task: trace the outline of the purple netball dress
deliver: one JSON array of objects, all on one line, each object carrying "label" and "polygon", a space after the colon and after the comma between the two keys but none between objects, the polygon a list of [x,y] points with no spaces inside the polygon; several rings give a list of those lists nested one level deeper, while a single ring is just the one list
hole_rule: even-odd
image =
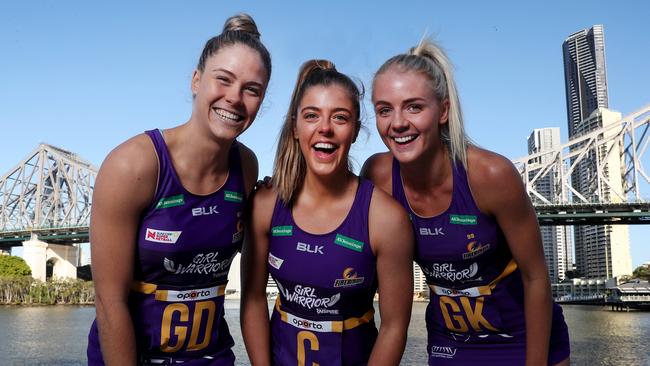
[{"label": "purple netball dress", "polygon": [[353,204],[346,218],[338,228],[327,234],[318,235],[305,232],[294,223],[290,207],[277,200],[272,218],[272,226],[269,241],[268,269],[280,290],[271,319],[272,358],[274,365],[320,365],[325,366],[366,365],[377,336],[377,331],[374,321],[373,298],[377,288],[375,257],[370,247],[368,229],[368,214],[373,188],[370,182],[361,178]]},{"label": "purple netball dress", "polygon": [[[158,186],[152,204],[142,215],[138,233],[134,280],[129,299],[129,307],[134,325],[139,365],[166,365],[173,364],[202,365],[233,365],[235,357],[231,349],[234,343],[224,319],[224,296],[228,272],[233,258],[241,246],[243,231],[241,218],[244,205],[244,186],[237,141],[233,145],[229,154],[229,172],[225,184],[214,193],[201,196],[193,194],[184,189],[175,171],[160,130],[152,130],[145,133],[152,139],[158,156],[159,166]],[[90,365],[103,365],[96,322],[94,322],[89,335],[88,358]]]},{"label": "purple netball dress", "polygon": [[[414,227],[416,238],[416,248],[415,259],[425,275],[430,289],[430,300],[426,312],[429,365],[524,365],[526,341],[525,335],[524,298],[521,275],[513,258],[503,233],[494,219],[480,212],[471,194],[465,169],[462,164],[455,164],[453,171],[453,193],[449,208],[443,213],[434,217],[420,217],[412,211],[404,193],[398,161],[394,159],[392,174],[393,197],[408,210]],[[553,303],[553,320],[548,362],[550,366],[569,357],[569,343],[568,332],[560,307]]]}]

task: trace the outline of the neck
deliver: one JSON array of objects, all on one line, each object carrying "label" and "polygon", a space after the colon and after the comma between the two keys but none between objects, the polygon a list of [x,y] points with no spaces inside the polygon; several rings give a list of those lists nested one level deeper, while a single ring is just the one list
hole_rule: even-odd
[{"label": "neck", "polygon": [[355,184],[356,176],[346,168],[345,170],[328,176],[318,176],[308,171],[301,189],[299,195],[303,195],[317,197],[321,201],[332,199],[338,199],[350,189],[351,185]]},{"label": "neck", "polygon": [[165,132],[169,134],[170,149],[175,160],[186,166],[191,166],[196,175],[202,176],[222,173],[228,170],[228,155],[229,150],[232,145],[232,141],[219,141],[209,138],[210,134],[204,131],[201,131],[197,124],[190,121],[178,127]]},{"label": "neck", "polygon": [[425,191],[429,190],[433,187],[438,187],[445,183],[452,171],[452,163],[447,148],[443,145],[439,150],[431,154],[426,154],[414,161],[404,164],[400,163],[400,170],[403,183],[411,189],[415,191]]}]

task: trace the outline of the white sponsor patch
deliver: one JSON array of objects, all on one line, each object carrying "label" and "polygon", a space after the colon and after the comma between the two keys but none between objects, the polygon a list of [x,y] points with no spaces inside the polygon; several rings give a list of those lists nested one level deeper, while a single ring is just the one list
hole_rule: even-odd
[{"label": "white sponsor patch", "polygon": [[318,332],[333,332],[333,322],[329,321],[313,321],[298,317],[287,312],[287,319],[288,323],[298,328]]},{"label": "white sponsor patch", "polygon": [[176,243],[182,232],[183,231],[166,231],[147,228],[146,231],[145,240],[153,242],[173,244]]},{"label": "white sponsor patch", "polygon": [[169,290],[166,291],[167,295],[165,301],[171,302],[192,301],[196,301],[214,298],[219,296],[219,290],[220,286],[216,286],[214,287],[181,291]]},{"label": "white sponsor patch", "polygon": [[471,297],[478,297],[486,294],[481,294],[480,289],[477,287],[468,288],[460,290],[447,288],[435,285],[431,286],[434,291],[435,295],[440,295],[452,297],[462,296]]},{"label": "white sponsor patch", "polygon": [[271,253],[269,251],[268,262],[273,268],[280,269],[281,265],[282,265],[284,260],[279,258],[275,256]]}]

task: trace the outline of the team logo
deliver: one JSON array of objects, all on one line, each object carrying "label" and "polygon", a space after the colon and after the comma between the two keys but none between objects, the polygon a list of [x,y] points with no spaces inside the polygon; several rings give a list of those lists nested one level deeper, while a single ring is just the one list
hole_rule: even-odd
[{"label": "team logo", "polygon": [[309,253],[318,254],[322,255],[324,246],[314,245],[298,242],[296,248],[296,250]]},{"label": "team logo", "polygon": [[219,213],[217,210],[217,206],[215,205],[216,206],[201,207],[197,208],[193,208],[191,212],[192,212],[192,216],[206,216]]},{"label": "team logo", "polygon": [[219,258],[219,252],[210,252],[197,254],[190,263],[176,263],[172,260],[165,257],[163,261],[163,265],[166,270],[176,275],[185,274],[216,274],[217,276],[226,275],[230,267],[230,265],[236,253],[229,258]]},{"label": "team logo", "polygon": [[[432,263],[429,267],[421,266],[422,270],[428,277],[436,279],[442,279],[453,282],[460,281],[466,281],[472,279],[478,272],[479,267],[477,263],[472,263],[469,267],[461,269],[456,269],[452,263]],[[475,280],[481,280],[479,278]]]},{"label": "team logo", "polygon": [[297,285],[294,286],[293,292],[286,288],[278,281],[276,281],[279,290],[283,297],[283,301],[291,302],[309,310],[316,309],[318,314],[338,314],[338,310],[330,309],[332,307],[339,301],[341,297],[340,292],[330,297],[319,297],[316,293],[316,289],[312,287]]},{"label": "team logo", "polygon": [[364,282],[364,277],[359,277],[352,267],[347,267],[343,272],[343,279],[336,279],[334,283],[334,287],[338,288],[339,287],[349,287],[354,286],[360,284]]},{"label": "team logo", "polygon": [[270,265],[274,268],[279,270],[282,265],[284,260],[279,258],[275,256],[271,253],[269,251],[268,261],[269,265]]},{"label": "team logo", "polygon": [[166,231],[147,228],[145,236],[145,240],[153,242],[162,243],[172,244],[176,243],[182,232],[183,231]]},{"label": "team logo", "polygon": [[155,209],[159,209],[172,207],[184,205],[184,197],[181,193],[180,195],[177,195],[168,197],[164,197],[159,200],[155,207]]},{"label": "team logo", "polygon": [[420,227],[419,230],[419,234],[422,236],[444,236],[443,228],[442,227],[434,228],[428,228]]},{"label": "team logo", "polygon": [[467,244],[467,252],[462,254],[462,258],[465,259],[472,259],[477,257],[489,250],[490,246],[490,244],[483,244],[479,243],[476,241],[472,241]]}]

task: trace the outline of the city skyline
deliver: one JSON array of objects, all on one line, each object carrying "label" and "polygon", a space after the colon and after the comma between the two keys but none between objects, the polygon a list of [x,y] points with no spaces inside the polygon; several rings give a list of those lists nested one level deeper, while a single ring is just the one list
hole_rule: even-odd
[{"label": "city skyline", "polygon": [[[110,4],[89,4],[81,1],[59,4],[31,1],[0,4],[0,41],[5,46],[0,61],[0,123],[4,137],[0,165],[0,175],[7,172],[42,142],[66,149],[99,166],[108,152],[121,142],[146,129],[171,127],[188,119],[191,109],[190,76],[204,42],[219,31],[226,17],[242,10],[253,15],[273,58],[273,76],[259,117],[241,139],[258,154],[261,176],[270,174],[276,138],[299,65],[308,58],[330,58],[338,68],[363,82],[367,91],[365,107],[366,129],[352,151],[357,169],[371,153],[385,150],[375,130],[370,98],[372,74],[385,59],[416,44],[426,34],[439,41],[454,62],[469,135],[481,146],[513,159],[527,155],[525,141],[533,128],[560,126],[562,142],[568,138],[561,43],[571,32],[602,23],[607,31],[607,76],[610,108],[628,114],[650,103],[650,98],[642,86],[650,83],[644,56],[644,16],[650,8],[645,2],[628,2],[625,7],[605,2],[555,2],[525,5],[515,1],[496,4],[431,4],[425,1],[411,1],[408,7],[390,2],[325,7],[294,2],[248,4],[197,2],[191,7],[185,4],[114,2]],[[650,244],[645,243],[650,227],[630,228],[635,266],[650,260]],[[554,26],[546,24],[552,17]]]}]

